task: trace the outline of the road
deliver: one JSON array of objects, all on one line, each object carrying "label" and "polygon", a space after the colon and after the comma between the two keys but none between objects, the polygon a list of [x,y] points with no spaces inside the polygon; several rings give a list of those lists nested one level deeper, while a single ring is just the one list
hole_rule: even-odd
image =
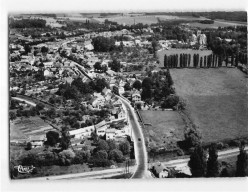
[{"label": "road", "polygon": [[131,176],[132,179],[139,178],[153,178],[148,170],[148,159],[143,132],[138,121],[137,116],[133,108],[129,103],[128,101],[121,97],[120,98],[124,105],[127,109],[126,109],[128,113],[129,119],[130,124],[132,128],[132,132],[134,143],[135,157],[137,165],[137,167],[132,177]]},{"label": "road", "polygon": [[19,101],[23,101],[30,105],[35,107],[37,105],[35,103],[22,98],[16,97],[11,97],[11,98]]},{"label": "road", "polygon": [[[184,158],[186,159],[181,159],[173,160],[165,162],[161,162],[164,166],[171,167],[175,167],[175,169],[182,170],[186,171],[186,172],[190,173],[188,165],[189,160],[191,159],[187,158]],[[223,151],[218,152],[218,160],[224,159],[230,157],[237,156],[239,153],[239,148],[233,148],[235,149],[230,149]],[[246,146],[245,150],[248,151],[248,149]]]},{"label": "road", "polygon": [[[26,180],[38,181],[51,180],[76,180],[95,179],[99,179],[108,178],[108,177],[120,175],[125,173],[125,167],[121,167],[123,168],[109,169],[102,170],[89,172],[77,173],[67,174],[54,176],[42,177],[37,177],[25,179]],[[136,167],[132,166],[128,168],[130,168],[130,172],[133,172],[135,168]]]}]

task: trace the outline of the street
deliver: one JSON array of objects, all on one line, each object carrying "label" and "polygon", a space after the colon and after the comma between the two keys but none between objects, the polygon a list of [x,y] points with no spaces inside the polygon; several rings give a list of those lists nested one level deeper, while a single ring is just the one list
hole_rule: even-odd
[{"label": "street", "polygon": [[134,144],[135,156],[135,157],[137,164],[137,168],[132,177],[133,178],[152,178],[150,173],[148,170],[148,163],[147,165],[148,160],[147,153],[146,149],[144,136],[142,130],[140,126],[136,115],[134,110],[131,106],[124,98],[120,97],[120,99],[126,107],[128,112],[128,115],[130,120],[129,121],[132,127]]}]

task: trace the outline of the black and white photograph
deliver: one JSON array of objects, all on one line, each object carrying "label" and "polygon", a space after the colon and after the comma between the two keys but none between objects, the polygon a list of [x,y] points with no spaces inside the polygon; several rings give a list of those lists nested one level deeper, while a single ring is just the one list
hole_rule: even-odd
[{"label": "black and white photograph", "polygon": [[241,180],[248,176],[248,90],[247,41],[247,2],[242,0],[230,1],[162,1],[158,0],[148,1],[114,1],[110,0],[89,2],[85,1],[70,1],[73,6],[67,7],[58,1],[52,1],[46,10],[48,0],[44,0],[44,6],[40,0],[41,9],[38,4],[23,9],[22,3],[11,8],[12,3],[6,3],[6,7],[5,36],[1,45],[5,52],[6,61],[1,60],[2,72],[5,76],[3,81],[6,86],[0,89],[6,92],[4,104],[7,110],[0,115],[5,115],[6,128],[3,128],[6,151],[5,175],[12,187],[20,181],[30,185],[45,182],[50,184],[57,182],[74,183],[79,182],[82,186],[84,181],[99,182],[125,182],[150,181],[146,185],[152,184],[169,185],[178,181],[217,180]]}]

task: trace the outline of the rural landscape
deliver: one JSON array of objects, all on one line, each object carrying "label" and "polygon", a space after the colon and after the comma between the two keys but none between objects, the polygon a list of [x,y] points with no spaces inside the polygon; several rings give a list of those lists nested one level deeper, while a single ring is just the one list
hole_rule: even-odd
[{"label": "rural landscape", "polygon": [[9,101],[9,175],[12,180],[52,180],[117,179],[149,179],[217,177],[248,177],[248,158],[247,154],[248,134],[248,105],[247,26],[247,13],[243,11],[203,11],[201,12],[180,12],[68,13],[10,13],[8,17]]}]

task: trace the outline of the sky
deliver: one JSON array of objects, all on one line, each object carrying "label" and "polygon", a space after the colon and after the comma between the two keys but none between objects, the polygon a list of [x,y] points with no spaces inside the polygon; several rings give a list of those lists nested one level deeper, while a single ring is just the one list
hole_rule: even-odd
[{"label": "sky", "polygon": [[247,10],[248,0],[55,0],[3,0],[1,2],[4,10],[7,12],[46,12],[114,12],[118,11],[122,12],[139,11],[205,11],[222,10],[234,11],[238,10],[243,11]]}]

